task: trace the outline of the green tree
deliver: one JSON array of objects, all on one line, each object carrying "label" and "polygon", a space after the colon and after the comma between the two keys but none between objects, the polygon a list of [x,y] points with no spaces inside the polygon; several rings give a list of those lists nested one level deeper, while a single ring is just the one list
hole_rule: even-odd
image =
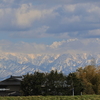
[{"label": "green tree", "polygon": [[51,72],[47,74],[46,78],[46,82],[45,86],[46,92],[45,91],[46,95],[61,95],[59,94],[63,95],[65,90],[65,85],[66,87],[65,82],[65,75],[64,77],[63,73],[58,73],[56,69],[56,71],[52,70]]},{"label": "green tree", "polygon": [[29,74],[22,76],[24,77],[21,83],[21,88],[23,95],[41,95],[43,91],[43,86],[45,82],[45,74],[43,73],[38,72],[34,72],[34,74]]},{"label": "green tree", "polygon": [[23,78],[21,82],[21,89],[22,95],[26,95],[25,96],[33,94],[32,93],[32,89],[31,85],[32,81],[31,83],[32,77],[34,75],[30,74],[32,75],[28,74],[26,75],[24,75]]},{"label": "green tree", "polygon": [[70,73],[67,77],[66,81],[67,79],[67,88],[68,86],[67,90],[68,88],[67,94],[69,95],[73,95],[74,92],[74,95],[80,95],[83,90],[84,90],[84,86],[83,81],[76,76],[76,73]]}]

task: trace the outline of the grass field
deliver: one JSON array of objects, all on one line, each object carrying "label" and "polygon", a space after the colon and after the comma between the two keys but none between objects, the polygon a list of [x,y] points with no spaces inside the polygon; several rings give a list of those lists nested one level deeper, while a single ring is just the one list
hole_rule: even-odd
[{"label": "grass field", "polygon": [[0,97],[0,100],[100,100],[100,95],[85,95],[83,96],[21,96],[15,97],[11,96],[7,97],[9,96],[5,97]]}]

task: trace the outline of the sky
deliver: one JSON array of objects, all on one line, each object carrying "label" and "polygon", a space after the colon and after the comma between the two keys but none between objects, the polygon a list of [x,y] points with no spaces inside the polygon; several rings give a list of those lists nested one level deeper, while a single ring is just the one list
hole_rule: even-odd
[{"label": "sky", "polygon": [[3,52],[24,53],[66,53],[70,52],[70,53],[74,52],[77,53],[86,52],[90,53],[96,52],[94,53],[99,53],[100,49],[100,0],[0,0],[0,51]]}]

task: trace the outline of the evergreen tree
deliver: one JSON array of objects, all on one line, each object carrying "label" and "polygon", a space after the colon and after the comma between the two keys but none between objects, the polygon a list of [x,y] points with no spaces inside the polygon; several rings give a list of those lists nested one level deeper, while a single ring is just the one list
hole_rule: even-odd
[{"label": "evergreen tree", "polygon": [[56,71],[52,70],[51,72],[47,74],[46,79],[46,87],[45,85],[46,93],[45,91],[46,95],[63,95],[64,94],[65,86],[66,86],[65,83],[65,77],[62,73],[58,73],[56,69]]},{"label": "evergreen tree", "polygon": [[75,73],[70,73],[67,77],[67,88],[68,86],[67,90],[68,88],[67,94],[70,95],[80,95],[81,93],[84,89],[84,85],[82,80],[77,77]]},{"label": "evergreen tree", "polygon": [[23,95],[28,96],[26,95],[31,95],[32,93],[32,79],[33,75],[31,74],[32,75],[28,74],[26,75],[24,75],[22,80],[21,83],[21,91]]},{"label": "evergreen tree", "polygon": [[21,83],[21,88],[23,95],[41,95],[43,91],[43,88],[42,88],[44,84],[45,80],[45,74],[43,73],[38,72],[34,72],[34,74],[29,74],[22,76],[24,77]]}]

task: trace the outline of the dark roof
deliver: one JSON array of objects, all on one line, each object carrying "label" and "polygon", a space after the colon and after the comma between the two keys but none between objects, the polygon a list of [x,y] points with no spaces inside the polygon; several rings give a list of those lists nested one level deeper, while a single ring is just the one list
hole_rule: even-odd
[{"label": "dark roof", "polygon": [[0,82],[0,85],[20,85],[21,79],[22,81],[22,76],[10,76],[10,78],[8,78]]},{"label": "dark roof", "polygon": [[10,79],[15,79],[21,81],[22,80],[22,76],[13,76],[11,75]]}]

